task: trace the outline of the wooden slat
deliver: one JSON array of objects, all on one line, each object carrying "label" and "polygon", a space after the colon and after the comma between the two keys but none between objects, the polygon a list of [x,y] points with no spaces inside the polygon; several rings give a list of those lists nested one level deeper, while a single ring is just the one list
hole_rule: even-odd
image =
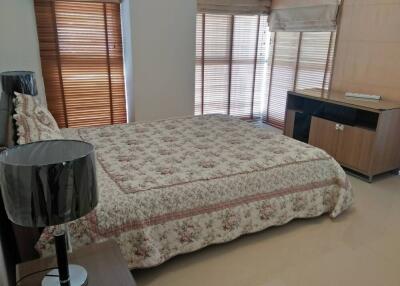
[{"label": "wooden slat", "polygon": [[68,122],[66,112],[62,76],[62,72],[60,64],[60,58],[58,45],[56,21],[54,10],[54,2],[46,1],[41,1],[35,0],[35,6],[38,35],[42,65],[43,78],[46,86],[47,100],[47,104],[53,115],[56,119],[60,127],[68,127]]},{"label": "wooden slat", "polygon": [[120,19],[120,5],[109,1],[59,1],[35,0],[35,7],[43,73],[49,109],[53,114],[60,127],[71,127],[94,126],[126,122],[126,110],[123,65],[122,38]]}]

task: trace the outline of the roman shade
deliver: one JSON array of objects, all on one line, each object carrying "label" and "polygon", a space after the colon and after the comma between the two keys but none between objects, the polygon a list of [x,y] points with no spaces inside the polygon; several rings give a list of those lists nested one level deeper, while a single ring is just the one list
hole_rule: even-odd
[{"label": "roman shade", "polygon": [[204,13],[223,14],[244,15],[269,14],[271,5],[271,0],[198,0],[198,13]]},{"label": "roman shade", "polygon": [[120,8],[120,3],[100,1],[66,1],[34,0],[42,69],[46,92],[48,107],[60,127],[74,127],[93,126],[120,123],[126,123],[125,83],[124,79]]},{"label": "roman shade", "polygon": [[270,31],[275,32],[281,31],[300,32],[313,31],[317,32],[322,31],[333,31],[336,29],[339,4],[339,0],[274,0],[272,4],[272,8],[270,16],[268,20]]}]

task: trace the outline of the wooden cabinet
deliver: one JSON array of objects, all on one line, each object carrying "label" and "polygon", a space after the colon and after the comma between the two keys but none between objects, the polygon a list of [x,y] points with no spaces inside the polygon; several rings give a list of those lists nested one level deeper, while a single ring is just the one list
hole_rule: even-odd
[{"label": "wooden cabinet", "polygon": [[310,131],[309,139],[308,143],[324,150],[344,166],[363,172],[368,172],[371,159],[373,145],[375,141],[375,132],[364,128],[353,127],[316,117],[312,117]]},{"label": "wooden cabinet", "polygon": [[400,103],[382,101],[367,101],[347,98],[340,94],[334,92],[327,97],[319,97],[309,93],[288,92],[284,134],[322,149],[331,155],[343,166],[367,177],[371,180],[374,175],[398,169],[400,168]]},{"label": "wooden cabinet", "polygon": [[339,134],[336,125],[338,125],[334,122],[316,117],[312,117],[310,132],[308,144],[309,144],[322,149],[335,158],[337,151],[337,146]]},{"label": "wooden cabinet", "polygon": [[368,174],[370,169],[370,164],[372,159],[372,155],[373,147],[375,140],[375,132],[364,128],[355,127],[344,125],[343,128],[338,130],[338,140],[337,149],[336,153],[334,157],[345,166],[359,171]]}]

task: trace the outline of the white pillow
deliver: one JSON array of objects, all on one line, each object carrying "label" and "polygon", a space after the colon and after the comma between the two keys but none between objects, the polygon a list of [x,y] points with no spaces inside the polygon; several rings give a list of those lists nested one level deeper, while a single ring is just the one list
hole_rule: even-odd
[{"label": "white pillow", "polygon": [[14,92],[16,96],[15,101],[15,113],[13,117],[16,121],[17,128],[18,144],[24,144],[44,140],[64,139],[54,118],[45,106],[41,105],[33,96]]}]

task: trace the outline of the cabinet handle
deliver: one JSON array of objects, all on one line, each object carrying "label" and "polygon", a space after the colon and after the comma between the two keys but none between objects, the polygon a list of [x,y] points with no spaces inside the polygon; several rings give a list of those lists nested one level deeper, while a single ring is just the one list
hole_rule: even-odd
[{"label": "cabinet handle", "polygon": [[344,129],[344,125],[340,124],[336,124],[335,127],[335,129],[339,131],[343,131]]}]

